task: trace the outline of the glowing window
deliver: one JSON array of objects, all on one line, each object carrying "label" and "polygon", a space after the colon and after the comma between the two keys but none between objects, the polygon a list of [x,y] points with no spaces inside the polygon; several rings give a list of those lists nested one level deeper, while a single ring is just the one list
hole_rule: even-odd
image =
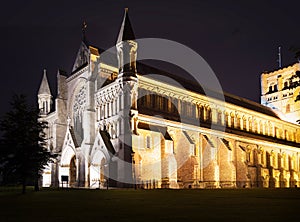
[{"label": "glowing window", "polygon": [[287,104],[286,107],[286,111],[287,113],[290,112],[290,104]]},{"label": "glowing window", "polygon": [[269,92],[272,92],[272,86],[269,86]]}]

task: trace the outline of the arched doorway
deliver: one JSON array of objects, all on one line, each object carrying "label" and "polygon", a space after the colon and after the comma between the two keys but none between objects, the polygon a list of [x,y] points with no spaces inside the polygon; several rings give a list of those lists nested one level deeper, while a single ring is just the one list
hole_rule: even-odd
[{"label": "arched doorway", "polygon": [[70,176],[69,181],[69,185],[70,187],[74,187],[76,184],[76,158],[74,155],[71,159],[70,163],[69,174]]},{"label": "arched doorway", "polygon": [[90,187],[93,188],[98,188],[105,187],[107,186],[108,172],[108,166],[105,155],[104,154],[102,151],[97,150],[93,155],[90,167]]}]

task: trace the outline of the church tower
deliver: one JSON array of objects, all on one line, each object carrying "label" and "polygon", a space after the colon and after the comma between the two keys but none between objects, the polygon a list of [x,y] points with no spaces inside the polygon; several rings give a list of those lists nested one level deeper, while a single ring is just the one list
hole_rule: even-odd
[{"label": "church tower", "polygon": [[128,14],[128,10],[126,7],[123,20],[118,37],[116,45],[118,54],[119,69],[119,73],[118,78],[122,78],[128,80],[133,80],[137,79],[136,72],[137,72],[136,68],[137,46],[137,42],[135,41],[135,37],[129,18]]},{"label": "church tower", "polygon": [[119,117],[121,117],[120,123],[119,150],[118,156],[120,160],[118,164],[118,181],[122,181],[125,182],[117,186],[128,187],[132,186],[133,182],[132,169],[132,158],[133,154],[132,147],[132,137],[135,132],[136,128],[137,104],[137,87],[138,89],[137,81],[138,83],[137,74],[136,64],[137,52],[137,42],[135,41],[135,37],[128,15],[128,9],[126,8],[123,20],[118,37],[116,45],[118,57],[118,64],[119,72],[118,76],[117,81],[121,87],[121,108],[119,111]]},{"label": "church tower", "polygon": [[52,97],[49,86],[46,73],[46,69],[44,69],[43,79],[42,80],[38,93],[38,103],[41,115],[47,115],[51,110],[52,101]]},{"label": "church tower", "polygon": [[265,105],[273,109],[273,111],[277,113],[280,118],[286,121],[294,123],[299,125],[300,119],[300,63],[297,62],[292,65],[280,68],[273,71],[269,72],[262,73],[261,78],[261,104]]}]

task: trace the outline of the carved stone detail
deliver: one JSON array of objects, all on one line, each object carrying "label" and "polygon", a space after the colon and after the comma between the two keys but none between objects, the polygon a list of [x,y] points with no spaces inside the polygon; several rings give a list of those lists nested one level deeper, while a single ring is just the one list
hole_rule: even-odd
[{"label": "carved stone detail", "polygon": [[74,111],[74,117],[79,117],[81,118],[83,112],[86,106],[86,86],[84,86],[79,90],[78,94],[75,97],[73,109]]}]

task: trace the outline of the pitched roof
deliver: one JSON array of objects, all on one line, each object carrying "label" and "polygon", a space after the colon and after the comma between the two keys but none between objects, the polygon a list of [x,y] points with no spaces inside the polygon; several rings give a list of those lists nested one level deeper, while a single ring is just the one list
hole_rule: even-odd
[{"label": "pitched roof", "polygon": [[87,44],[86,46],[86,43],[82,41],[78,51],[77,54],[72,70],[72,74],[73,73],[80,69],[84,67],[88,64],[89,58],[89,48]]},{"label": "pitched roof", "polygon": [[69,127],[70,134],[74,143],[75,148],[79,147],[79,145],[76,138],[74,128],[73,127]]},{"label": "pitched roof", "polygon": [[104,142],[106,147],[110,154],[114,155],[116,153],[114,147],[111,142],[110,134],[106,131],[104,130],[100,130],[100,134]]},{"label": "pitched roof", "polygon": [[127,40],[135,40],[135,36],[129,19],[128,12],[128,8],[125,8],[125,11],[123,20],[119,33],[117,41],[117,43]]},{"label": "pitched roof", "polygon": [[[217,99],[222,98],[219,93],[209,89],[204,90],[198,82],[192,77],[185,77],[176,75],[162,70],[157,68],[155,68],[143,63],[137,62],[137,66],[138,74],[142,75],[153,74],[159,74],[154,77],[156,78],[160,75],[168,77],[175,80],[180,83],[181,86],[188,90],[204,95],[207,93],[212,97]],[[270,108],[250,100],[225,92],[223,92],[225,102],[233,104],[239,106],[271,116],[277,118],[279,118],[277,114]],[[171,82],[168,82],[167,79],[162,78],[156,80],[161,81],[171,85],[175,83]],[[149,78],[154,78],[150,76]]]},{"label": "pitched roof", "polygon": [[[181,76],[163,70],[159,68],[156,68],[147,64],[137,61],[137,71],[139,75],[146,76],[149,74],[158,74],[154,76],[156,77],[160,76],[168,77],[175,80],[186,89],[203,95],[207,94],[204,92],[209,92],[212,97],[218,98],[222,98],[219,94],[211,90],[207,89],[203,90],[203,89],[196,80],[191,77],[185,76]],[[245,98],[241,97],[225,92],[223,92],[225,101],[231,104],[237,105],[245,108],[265,114],[272,117],[279,118],[278,116],[271,108]],[[101,62],[112,66],[117,67],[118,65],[117,55],[109,51],[106,51],[98,47],[100,54],[100,60]],[[168,82],[166,78],[156,79],[156,80],[164,82],[168,84],[175,84],[172,82]],[[106,83],[108,84],[111,82],[109,81]],[[148,78],[152,78],[149,75]]]},{"label": "pitched roof", "polygon": [[164,127],[156,125],[146,123],[142,122],[139,122],[138,124],[138,128],[140,129],[153,131],[158,132],[162,134],[166,140],[172,140],[172,139],[167,130],[167,127]]},{"label": "pitched roof", "polygon": [[41,94],[47,95],[51,95],[51,93],[48,82],[46,74],[46,70],[44,69],[43,79],[42,80],[38,93],[38,95],[43,95]]}]

